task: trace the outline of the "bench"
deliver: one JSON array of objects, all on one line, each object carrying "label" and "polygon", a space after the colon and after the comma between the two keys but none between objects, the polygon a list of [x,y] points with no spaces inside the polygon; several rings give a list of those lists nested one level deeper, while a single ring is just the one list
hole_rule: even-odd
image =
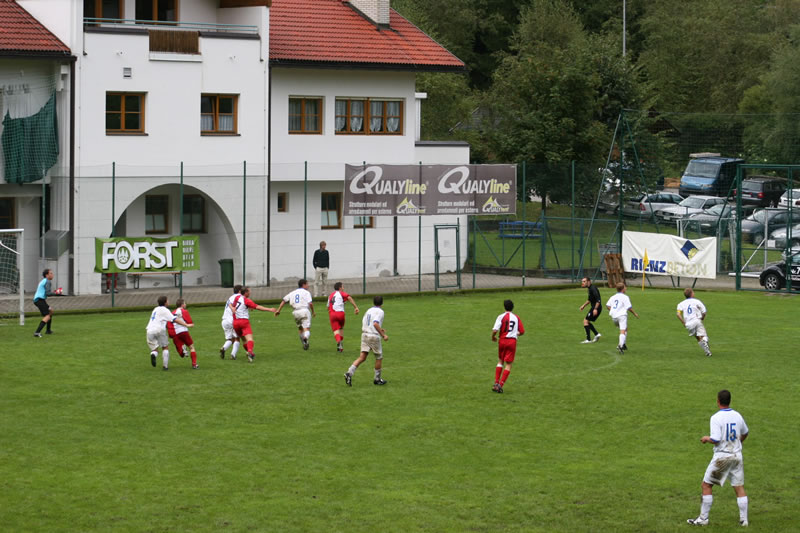
[{"label": "bench", "polygon": [[140,280],[141,276],[146,275],[173,275],[174,286],[178,288],[180,279],[181,273],[180,271],[152,271],[154,272],[149,272],[127,273],[132,278],[133,284],[133,289],[139,289]]},{"label": "bench", "polygon": [[525,233],[524,238],[540,238],[542,226],[540,222],[522,221],[503,221],[499,223],[499,237],[502,239],[523,239],[523,230]]}]

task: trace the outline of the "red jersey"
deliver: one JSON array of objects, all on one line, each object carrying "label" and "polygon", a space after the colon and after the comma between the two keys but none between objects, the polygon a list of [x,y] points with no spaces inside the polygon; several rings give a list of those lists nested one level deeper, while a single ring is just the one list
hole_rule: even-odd
[{"label": "red jersey", "polygon": [[236,319],[249,319],[249,308],[256,308],[257,304],[248,298],[245,297],[240,294],[235,297],[232,304],[235,308],[234,317]]},{"label": "red jersey", "polygon": [[505,312],[497,317],[493,330],[498,332],[500,340],[507,339],[515,339],[520,335],[524,334],[525,331],[522,323],[518,316],[510,312]]}]

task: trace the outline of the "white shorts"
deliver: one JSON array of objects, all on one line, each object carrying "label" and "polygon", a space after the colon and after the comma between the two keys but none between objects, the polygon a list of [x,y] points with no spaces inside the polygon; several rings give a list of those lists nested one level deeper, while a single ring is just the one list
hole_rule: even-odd
[{"label": "white shorts", "polygon": [[309,309],[300,309],[298,310],[294,310],[292,314],[297,325],[299,327],[306,329],[310,328],[311,322],[311,317]]},{"label": "white shorts", "polygon": [[615,325],[621,330],[627,330],[627,314],[612,319]]},{"label": "white shorts", "polygon": [[382,359],[382,340],[380,336],[367,334],[362,333],[361,340],[361,352],[367,352],[372,351],[375,355],[375,359]]},{"label": "white shorts", "polygon": [[701,320],[694,320],[684,325],[688,331],[690,336],[697,337],[708,337],[703,323]]},{"label": "white shorts", "polygon": [[147,343],[149,348],[154,351],[168,346],[169,344],[166,330],[156,333],[147,332]]},{"label": "white shorts", "polygon": [[221,324],[226,340],[231,340],[238,337],[237,336],[234,330],[233,324],[232,322],[222,321]]},{"label": "white shorts", "polygon": [[703,479],[705,483],[722,486],[729,477],[731,486],[744,486],[743,458],[741,453],[734,454],[724,453],[715,453],[711,461],[708,466]]}]

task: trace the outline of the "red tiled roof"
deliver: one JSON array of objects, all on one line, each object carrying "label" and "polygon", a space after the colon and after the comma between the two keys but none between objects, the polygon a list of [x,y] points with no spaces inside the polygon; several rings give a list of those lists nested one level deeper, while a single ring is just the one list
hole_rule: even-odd
[{"label": "red tiled roof", "polygon": [[390,9],[390,28],[381,28],[365,18],[344,0],[274,0],[270,12],[270,59],[273,64],[330,64],[369,66],[410,70],[463,70],[465,66],[463,62],[395,11]]},{"label": "red tiled roof", "polygon": [[41,55],[59,55],[70,56],[70,49],[35,18],[13,0],[0,0],[0,55],[34,56]]}]

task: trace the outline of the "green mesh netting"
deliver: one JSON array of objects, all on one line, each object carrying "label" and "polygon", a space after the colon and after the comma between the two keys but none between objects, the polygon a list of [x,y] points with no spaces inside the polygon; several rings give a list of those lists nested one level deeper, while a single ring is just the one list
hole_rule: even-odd
[{"label": "green mesh netting", "polygon": [[57,120],[56,111],[56,95],[54,91],[45,105],[35,114],[27,117],[19,118],[11,118],[10,113],[6,112],[3,122],[3,131],[0,140],[3,150],[5,180],[9,183],[28,183],[42,179],[49,168],[53,166],[57,161],[59,153]]}]

